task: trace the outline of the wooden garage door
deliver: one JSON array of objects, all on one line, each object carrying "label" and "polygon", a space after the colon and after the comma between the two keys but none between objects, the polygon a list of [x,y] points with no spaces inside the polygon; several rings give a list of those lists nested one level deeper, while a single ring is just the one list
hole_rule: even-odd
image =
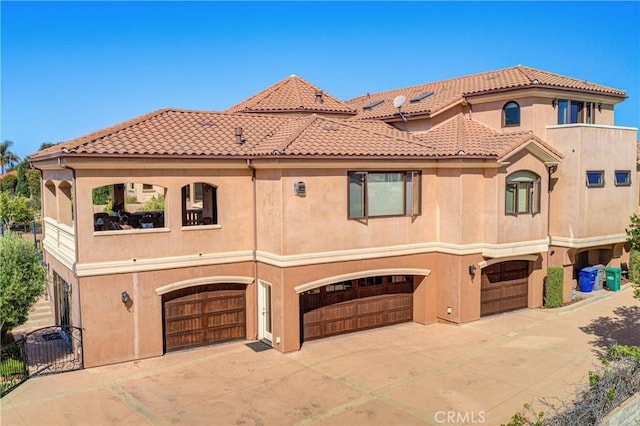
[{"label": "wooden garage door", "polygon": [[525,308],[528,306],[528,287],[529,265],[529,261],[509,261],[489,266],[483,269],[481,282],[481,316],[483,316]]},{"label": "wooden garage door", "polygon": [[245,298],[246,286],[234,284],[217,284],[184,289],[163,296],[164,315],[165,351],[169,351],[236,339],[246,339],[246,303]]},{"label": "wooden garage door", "polygon": [[347,281],[332,284],[303,293],[300,297],[302,330],[301,341],[309,340],[410,321],[413,319],[413,276],[379,276]]}]

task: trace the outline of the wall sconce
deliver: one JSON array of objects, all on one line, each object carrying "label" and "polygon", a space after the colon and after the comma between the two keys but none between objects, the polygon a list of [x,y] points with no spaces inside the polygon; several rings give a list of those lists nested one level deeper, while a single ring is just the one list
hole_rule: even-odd
[{"label": "wall sconce", "polygon": [[295,195],[303,197],[306,196],[306,187],[305,182],[298,182],[294,183],[294,193]]},{"label": "wall sconce", "polygon": [[121,298],[123,305],[125,305],[126,306],[130,299],[128,293],[125,291],[124,290],[121,294]]},{"label": "wall sconce", "polygon": [[555,110],[557,103],[557,99],[553,99],[552,102],[552,106]]},{"label": "wall sconce", "polygon": [[473,278],[475,276],[476,270],[476,266],[472,264],[473,265],[469,265],[468,269],[469,275]]},{"label": "wall sconce", "polygon": [[602,110],[602,106],[604,105],[600,102],[599,104],[598,102],[597,108],[598,106],[598,111],[601,112]]}]

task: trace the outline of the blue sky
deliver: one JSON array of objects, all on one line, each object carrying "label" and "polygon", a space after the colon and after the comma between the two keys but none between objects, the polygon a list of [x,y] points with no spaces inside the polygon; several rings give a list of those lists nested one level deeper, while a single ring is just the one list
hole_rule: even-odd
[{"label": "blue sky", "polygon": [[640,127],[640,2],[279,2],[1,2],[1,140],[13,140],[13,151],[22,158],[38,149],[41,143],[64,141],[163,107],[205,110],[223,110],[294,73],[342,100],[363,94],[522,64],[627,91],[628,99],[616,107],[615,125]]}]

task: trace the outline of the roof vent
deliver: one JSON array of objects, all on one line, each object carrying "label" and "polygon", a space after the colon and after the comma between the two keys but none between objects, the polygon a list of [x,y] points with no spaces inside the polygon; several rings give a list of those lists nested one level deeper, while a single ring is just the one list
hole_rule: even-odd
[{"label": "roof vent", "polygon": [[316,90],[315,93],[315,103],[320,104],[321,104],[324,102],[323,95],[323,91],[321,90]]},{"label": "roof vent", "polygon": [[383,101],[385,100],[377,100],[368,104],[363,107],[363,110],[371,110],[377,106],[385,102]]},{"label": "roof vent", "polygon": [[243,128],[241,127],[236,127],[234,133],[235,133],[236,143],[240,145],[244,143],[244,139],[242,138],[243,132]]}]

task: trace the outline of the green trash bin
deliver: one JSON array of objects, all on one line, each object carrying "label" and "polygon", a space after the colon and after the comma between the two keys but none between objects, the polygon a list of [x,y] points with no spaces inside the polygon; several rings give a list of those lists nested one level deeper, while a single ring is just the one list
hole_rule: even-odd
[{"label": "green trash bin", "polygon": [[616,267],[605,267],[606,281],[606,285],[610,291],[620,291],[621,275],[621,269]]}]

